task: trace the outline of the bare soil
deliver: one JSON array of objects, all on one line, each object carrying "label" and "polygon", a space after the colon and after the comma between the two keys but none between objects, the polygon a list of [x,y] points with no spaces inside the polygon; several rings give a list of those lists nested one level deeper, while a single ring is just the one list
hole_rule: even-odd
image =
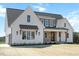
[{"label": "bare soil", "polygon": [[5,56],[79,56],[79,45],[77,44],[52,44],[50,45],[34,45],[20,46],[12,46],[4,45],[0,45],[0,55]]}]

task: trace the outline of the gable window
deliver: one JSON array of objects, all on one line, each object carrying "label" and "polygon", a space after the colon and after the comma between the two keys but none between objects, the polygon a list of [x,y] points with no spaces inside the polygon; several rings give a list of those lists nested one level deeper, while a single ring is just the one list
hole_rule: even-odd
[{"label": "gable window", "polygon": [[23,40],[26,39],[26,31],[22,31],[22,38]]},{"label": "gable window", "polygon": [[27,22],[30,22],[30,15],[27,15]]},{"label": "gable window", "polygon": [[64,23],[64,27],[66,27],[66,23]]}]

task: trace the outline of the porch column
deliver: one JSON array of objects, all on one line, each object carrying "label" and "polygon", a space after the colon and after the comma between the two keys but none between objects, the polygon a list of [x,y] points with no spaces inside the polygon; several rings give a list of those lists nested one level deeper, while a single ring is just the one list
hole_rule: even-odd
[{"label": "porch column", "polygon": [[59,42],[59,33],[58,31],[56,37],[57,35],[57,42]]},{"label": "porch column", "polygon": [[61,42],[63,42],[64,44],[65,40],[65,32],[61,32]]}]

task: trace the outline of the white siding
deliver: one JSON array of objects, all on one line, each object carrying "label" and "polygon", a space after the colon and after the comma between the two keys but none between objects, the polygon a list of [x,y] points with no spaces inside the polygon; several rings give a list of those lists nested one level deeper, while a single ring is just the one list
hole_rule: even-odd
[{"label": "white siding", "polygon": [[[57,27],[62,28],[67,28],[69,30],[67,31],[69,34],[69,38],[67,38],[67,42],[73,42],[73,29],[67,20],[68,19],[61,19],[57,21]],[[64,27],[64,23],[66,23],[66,27]],[[64,37],[64,34],[61,36]],[[64,39],[63,38],[63,40],[64,40]]]},{"label": "white siding", "polygon": [[11,34],[11,28],[7,26],[9,25],[8,24],[7,17],[5,17],[5,43],[9,44],[7,43],[9,43],[9,34]]},{"label": "white siding", "polygon": [[[12,43],[15,44],[13,43],[18,44],[24,44],[22,43],[31,44],[38,44],[36,43],[40,44],[38,43],[43,43],[43,28],[44,26],[43,25],[36,15],[33,13],[31,8],[29,8],[23,12],[20,16],[21,17],[18,17],[12,25],[11,28],[12,26]],[[35,38],[35,40],[22,40],[20,33],[17,37],[16,32],[17,31],[21,32],[20,31],[19,25],[21,24],[26,25],[34,25],[38,26],[38,31],[39,33],[40,31],[40,35],[39,36],[37,32],[37,34]],[[31,15],[31,22],[29,24],[27,21],[27,15]]]}]

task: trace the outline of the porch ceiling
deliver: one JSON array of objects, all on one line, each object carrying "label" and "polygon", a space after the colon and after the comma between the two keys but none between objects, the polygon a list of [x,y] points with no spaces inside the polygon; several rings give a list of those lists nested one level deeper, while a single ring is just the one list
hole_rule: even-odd
[{"label": "porch ceiling", "polygon": [[44,31],[63,31],[67,32],[68,29],[64,28],[45,28]]}]

